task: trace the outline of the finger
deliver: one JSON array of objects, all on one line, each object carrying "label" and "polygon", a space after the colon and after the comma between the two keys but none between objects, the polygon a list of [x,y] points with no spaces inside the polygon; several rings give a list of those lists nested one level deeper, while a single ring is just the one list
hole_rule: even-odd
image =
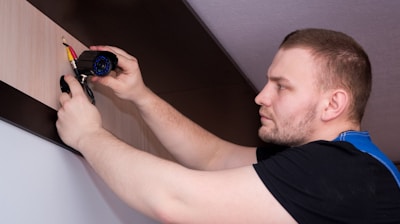
[{"label": "finger", "polygon": [[59,103],[60,101],[61,106],[64,106],[65,102],[68,102],[66,101],[70,100],[71,97],[70,96],[68,93],[62,93],[59,98]]},{"label": "finger", "polygon": [[117,55],[120,55],[129,59],[136,59],[131,55],[129,54],[125,51],[119,48],[111,46],[106,46],[100,45],[98,46],[91,46],[90,49],[92,50],[109,51]]},{"label": "finger", "polygon": [[103,77],[93,77],[92,81],[97,82],[95,83],[100,83],[100,84],[108,87],[112,89],[117,89],[120,84],[120,83],[115,77],[111,76],[107,76]]},{"label": "finger", "polygon": [[137,61],[136,58],[132,57],[131,58],[121,57],[119,55],[118,60],[118,67],[122,72],[123,73],[135,73],[139,66]]},{"label": "finger", "polygon": [[135,59],[135,57],[134,57],[126,52],[127,51],[122,50],[122,49],[110,46],[107,46],[105,47],[111,50],[117,54],[125,57],[129,59]]},{"label": "finger", "polygon": [[68,85],[70,89],[71,93],[72,96],[77,95],[84,94],[81,84],[78,82],[76,78],[71,75],[66,75],[64,78]]}]

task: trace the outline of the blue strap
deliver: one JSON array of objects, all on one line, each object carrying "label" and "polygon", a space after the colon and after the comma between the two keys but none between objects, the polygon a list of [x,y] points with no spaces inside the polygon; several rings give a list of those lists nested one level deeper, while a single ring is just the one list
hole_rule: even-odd
[{"label": "blue strap", "polygon": [[372,141],[368,132],[348,131],[342,133],[333,141],[344,141],[348,142],[352,144],[359,150],[365,153],[367,153],[379,161],[390,171],[397,183],[400,189],[400,173],[399,171],[393,163],[386,155],[382,153],[376,145],[374,145]]}]

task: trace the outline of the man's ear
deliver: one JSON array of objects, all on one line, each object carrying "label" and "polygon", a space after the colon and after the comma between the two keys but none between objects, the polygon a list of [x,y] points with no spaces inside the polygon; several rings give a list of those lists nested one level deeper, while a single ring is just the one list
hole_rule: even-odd
[{"label": "man's ear", "polygon": [[326,96],[324,103],[323,114],[322,112],[321,118],[322,120],[327,121],[334,119],[341,116],[345,111],[348,107],[349,101],[350,103],[349,95],[346,90],[340,89],[334,89],[336,90],[329,91]]}]

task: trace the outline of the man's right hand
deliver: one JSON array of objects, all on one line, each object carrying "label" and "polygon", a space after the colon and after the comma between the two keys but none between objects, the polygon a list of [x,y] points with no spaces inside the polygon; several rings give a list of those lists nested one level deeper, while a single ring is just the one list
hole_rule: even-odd
[{"label": "man's right hand", "polygon": [[94,76],[91,80],[95,82],[111,88],[118,97],[122,99],[129,100],[137,104],[146,92],[148,89],[145,85],[143,81],[140,69],[136,58],[130,55],[121,49],[115,47],[109,46],[91,46],[89,50],[109,51],[115,54],[118,58],[118,63],[116,71],[115,70],[116,75],[111,74],[107,76],[103,77]]}]

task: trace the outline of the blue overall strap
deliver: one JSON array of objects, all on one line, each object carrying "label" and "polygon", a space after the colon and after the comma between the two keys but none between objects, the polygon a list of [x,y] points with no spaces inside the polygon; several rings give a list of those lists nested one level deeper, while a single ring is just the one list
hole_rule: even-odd
[{"label": "blue overall strap", "polygon": [[351,131],[347,131],[342,133],[333,141],[344,141],[348,142],[352,144],[359,150],[365,153],[367,153],[379,161],[390,171],[397,183],[400,189],[400,173],[396,167],[391,160],[389,160],[387,156],[381,152],[379,148],[372,142],[370,136],[368,132]]}]

